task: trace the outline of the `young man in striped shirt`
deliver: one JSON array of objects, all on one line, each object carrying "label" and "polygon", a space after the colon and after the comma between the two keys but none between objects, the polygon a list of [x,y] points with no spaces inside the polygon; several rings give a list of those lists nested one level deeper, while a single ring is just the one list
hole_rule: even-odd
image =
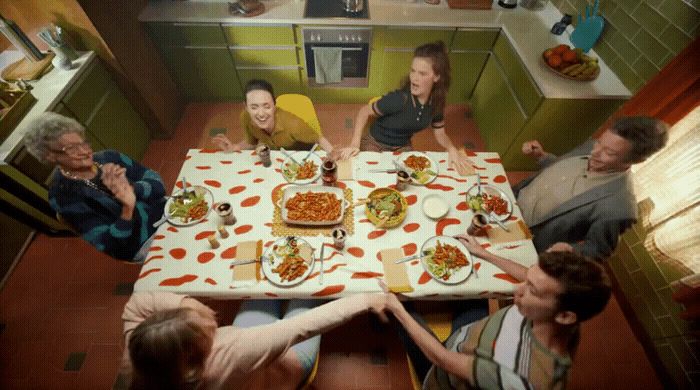
[{"label": "young man in striped shirt", "polygon": [[458,389],[475,388],[498,389],[564,389],[572,359],[579,337],[579,324],[601,312],[608,302],[611,292],[609,279],[603,268],[595,262],[575,253],[561,252],[541,253],[537,264],[527,268],[515,262],[492,254],[483,249],[471,236],[457,236],[471,253],[495,265],[521,281],[514,294],[514,304],[478,321],[468,324],[453,324],[453,333],[442,345],[416,314],[409,314],[393,293],[388,295],[388,308],[403,327],[400,333],[417,374],[423,381],[423,389]]}]

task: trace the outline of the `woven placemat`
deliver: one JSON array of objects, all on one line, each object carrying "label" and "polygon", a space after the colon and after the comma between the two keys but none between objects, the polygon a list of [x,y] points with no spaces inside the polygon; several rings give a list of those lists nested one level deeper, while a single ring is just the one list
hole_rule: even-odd
[{"label": "woven placemat", "polygon": [[[289,235],[310,237],[322,234],[330,237],[332,230],[338,225],[322,226],[311,226],[289,225],[282,220],[280,207],[275,206],[271,231],[273,236],[289,236]],[[346,209],[341,226],[342,225],[349,235],[354,234],[354,223],[353,208]],[[348,188],[344,189],[344,197],[351,206],[353,203],[353,193],[351,189]],[[282,196],[283,188],[279,188],[273,199],[278,199]]]}]

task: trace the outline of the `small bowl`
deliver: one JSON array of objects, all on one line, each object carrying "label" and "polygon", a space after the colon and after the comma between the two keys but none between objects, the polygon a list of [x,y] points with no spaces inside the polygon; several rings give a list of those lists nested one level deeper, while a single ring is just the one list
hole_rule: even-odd
[{"label": "small bowl", "polygon": [[448,213],[450,208],[448,204],[445,199],[440,196],[436,194],[432,194],[425,197],[422,203],[422,208],[425,215],[432,219],[439,219],[443,217]]}]

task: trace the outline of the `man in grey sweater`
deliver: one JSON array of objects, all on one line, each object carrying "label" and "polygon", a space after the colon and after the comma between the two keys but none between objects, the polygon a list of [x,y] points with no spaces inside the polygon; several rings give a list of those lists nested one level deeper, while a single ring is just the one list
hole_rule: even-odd
[{"label": "man in grey sweater", "polygon": [[616,247],[619,235],[636,222],[637,209],[630,172],[631,165],[641,162],[662,148],[668,139],[667,126],[664,122],[648,117],[624,117],[619,119],[597,139],[591,139],[561,157],[545,152],[538,141],[526,141],[522,147],[523,154],[536,158],[541,169],[536,175],[524,180],[513,189],[524,218],[534,236],[533,241],[538,251],[574,251],[599,260],[605,260]]}]

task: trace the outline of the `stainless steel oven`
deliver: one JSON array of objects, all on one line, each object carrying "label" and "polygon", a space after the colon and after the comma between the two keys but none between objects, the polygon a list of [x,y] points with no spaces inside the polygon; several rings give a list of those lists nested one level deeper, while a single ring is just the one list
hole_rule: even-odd
[{"label": "stainless steel oven", "polygon": [[[336,88],[341,87],[367,87],[369,75],[370,48],[372,33],[372,28],[346,27],[314,27],[312,28],[303,28],[302,31],[306,65],[306,72],[309,86],[316,87]],[[313,50],[317,47],[339,47],[342,51],[341,71],[342,81],[338,83],[317,84],[315,80],[315,67]]]}]

